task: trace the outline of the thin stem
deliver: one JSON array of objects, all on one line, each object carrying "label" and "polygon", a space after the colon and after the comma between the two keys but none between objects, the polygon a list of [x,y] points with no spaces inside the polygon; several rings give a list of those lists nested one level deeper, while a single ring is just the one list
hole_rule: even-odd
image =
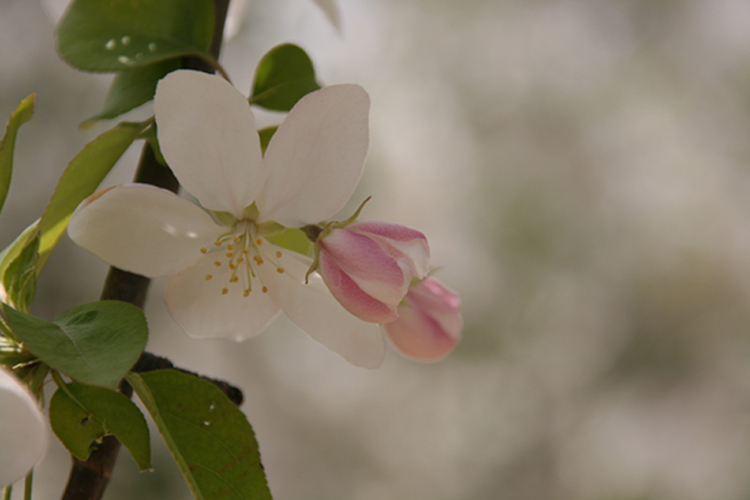
[{"label": "thin stem", "polygon": [[26,476],[24,486],[24,500],[32,500],[32,494],[33,472],[33,467]]}]

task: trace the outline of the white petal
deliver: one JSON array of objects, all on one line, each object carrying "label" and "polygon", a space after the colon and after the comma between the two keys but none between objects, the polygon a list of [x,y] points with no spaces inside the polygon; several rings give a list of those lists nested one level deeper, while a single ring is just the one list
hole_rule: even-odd
[{"label": "white petal", "polygon": [[28,472],[41,458],[45,451],[48,438],[44,417],[38,408],[32,396],[26,389],[15,377],[4,370],[0,369],[0,488],[13,483],[18,480],[23,478]]},{"label": "white petal", "polygon": [[328,18],[331,23],[336,29],[340,34],[341,30],[340,16],[339,13],[338,6],[334,0],[314,0],[315,2]]},{"label": "white petal", "polygon": [[112,188],[93,195],[79,206],[69,222],[68,233],[71,239],[106,262],[122,269],[149,277],[166,276],[179,272],[194,264],[203,256],[200,251],[200,247],[210,247],[219,235],[228,229],[214,223],[210,216],[199,207],[169,191],[143,184],[129,184]]},{"label": "white petal", "polygon": [[385,350],[383,336],[378,325],[362,321],[345,310],[332,296],[318,275],[314,273],[309,276],[309,284],[304,284],[304,276],[310,264],[310,260],[292,252],[273,247],[273,250],[282,252],[282,257],[274,260],[276,264],[284,269],[284,273],[280,274],[275,271],[274,267],[265,265],[260,267],[260,274],[269,289],[269,293],[294,323],[316,341],[343,357],[353,365],[366,368],[376,368],[381,366]]},{"label": "white petal", "polygon": [[163,155],[183,187],[198,199],[204,207],[216,211],[224,211],[240,216],[244,208],[252,203],[262,180],[262,165],[259,138],[254,126],[254,118],[246,98],[230,84],[220,77],[200,72],[183,70],[171,73],[158,83],[154,103],[158,138]]},{"label": "white petal", "polygon": [[[262,292],[262,283],[257,279],[252,280],[252,290],[248,296],[244,296],[244,291],[247,285],[244,279],[234,283],[230,283],[231,271],[221,253],[208,253],[198,264],[167,280],[164,290],[164,300],[171,316],[191,338],[227,338],[239,341],[253,337],[261,333],[281,310],[273,301],[269,294]],[[220,262],[220,267],[215,266],[215,262]],[[240,273],[241,279],[245,275]]]},{"label": "white petal", "polygon": [[299,101],[291,111],[272,138],[264,158],[268,174],[268,180],[257,201],[260,212],[260,222],[272,220],[291,227],[296,227],[325,220],[338,211],[350,198],[361,176],[369,142],[368,128],[369,96],[359,85],[333,85],[309,94]]}]

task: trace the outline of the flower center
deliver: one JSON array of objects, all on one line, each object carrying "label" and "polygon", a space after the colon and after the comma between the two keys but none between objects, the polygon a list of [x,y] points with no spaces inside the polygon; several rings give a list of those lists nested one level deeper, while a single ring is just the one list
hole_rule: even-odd
[{"label": "flower center", "polygon": [[[221,290],[221,295],[228,295],[237,284],[242,284],[243,297],[249,297],[253,290],[253,280],[258,280],[255,289],[267,294],[268,289],[261,279],[257,268],[264,265],[270,265],[274,267],[277,273],[282,274],[286,270],[278,263],[283,254],[279,251],[272,254],[263,250],[265,240],[257,236],[257,225],[251,220],[244,219],[236,222],[231,230],[219,237],[211,248],[200,248],[201,253],[214,256],[214,264],[218,274],[226,274],[226,267],[230,271],[227,283]],[[204,280],[209,281],[214,280],[214,274],[207,274]]]}]

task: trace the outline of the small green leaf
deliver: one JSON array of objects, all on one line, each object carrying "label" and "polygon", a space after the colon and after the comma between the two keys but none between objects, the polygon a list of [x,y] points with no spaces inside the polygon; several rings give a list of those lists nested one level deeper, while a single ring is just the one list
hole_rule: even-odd
[{"label": "small green leaf", "polygon": [[186,55],[192,55],[209,59],[207,52],[212,36],[214,20],[213,4],[211,0],[73,0],[57,27],[56,40],[59,53],[70,64],[85,71],[104,72],[120,71]]},{"label": "small green leaf", "polygon": [[267,148],[273,136],[278,128],[278,126],[269,126],[258,131],[259,136],[260,138],[260,142],[262,154],[265,154]]},{"label": "small green leaf", "polygon": [[21,125],[31,119],[33,111],[35,95],[31,94],[20,103],[10,117],[7,124],[5,134],[0,141],[0,211],[2,210],[9,188],[11,178],[13,163],[13,156],[17,132]]},{"label": "small green leaf", "polygon": [[39,219],[24,230],[13,242],[0,253],[0,288],[5,289],[5,275],[10,265],[27,246],[30,241],[38,234]]},{"label": "small green leaf", "polygon": [[180,67],[180,59],[169,59],[141,67],[120,71],[114,79],[111,85],[105,102],[103,111],[82,123],[81,128],[88,128],[98,121],[104,119],[111,119],[121,115],[153,99],[158,81],[169,73]]},{"label": "small green leaf", "polygon": [[301,229],[293,228],[287,228],[280,233],[265,237],[268,241],[276,245],[303,255],[310,256],[312,247],[312,244]]},{"label": "small green leaf", "polygon": [[52,368],[80,382],[112,388],[116,388],[119,382],[135,363],[145,346],[148,335],[147,324],[142,310],[128,303],[116,301],[98,301],[74,308],[62,314],[52,323],[18,311],[5,304],[0,305],[6,323],[13,333],[24,345],[25,349],[34,354]]},{"label": "small green leaf", "polygon": [[305,95],[321,88],[315,78],[315,73],[312,62],[304,50],[294,44],[282,44],[272,49],[262,58],[257,67],[253,87],[252,96],[248,102],[268,109],[280,111],[288,111]]},{"label": "small green leaf", "polygon": [[22,311],[27,311],[35,296],[36,276],[35,268],[38,260],[39,237],[38,233],[30,239],[13,260],[9,264],[3,276],[2,285],[6,292],[7,296],[7,302]]},{"label": "small green leaf", "polygon": [[191,375],[173,370],[159,370],[138,375],[131,373],[127,379],[151,415],[184,476],[195,499],[249,500],[270,500],[271,496],[261,462],[257,443],[251,426],[244,414],[214,385]]},{"label": "small green leaf", "polygon": [[144,416],[133,402],[123,394],[112,390],[73,382],[57,390],[51,399],[49,409],[49,416],[52,429],[68,450],[80,460],[86,460],[95,446],[93,442],[101,442],[102,437],[113,434],[128,450],[141,471],[150,469],[150,444],[148,427]]},{"label": "small green leaf", "polygon": [[49,255],[67,228],[70,217],[80,203],[92,194],[119,159],[146,126],[145,123],[122,123],[100,135],[84,147],[71,161],[62,175],[51,199],[39,223],[39,228],[41,232],[40,255],[37,271],[39,275]]}]

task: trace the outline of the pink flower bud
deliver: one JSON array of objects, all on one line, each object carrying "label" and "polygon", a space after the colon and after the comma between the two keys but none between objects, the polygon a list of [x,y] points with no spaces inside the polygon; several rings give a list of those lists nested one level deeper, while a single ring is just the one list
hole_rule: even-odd
[{"label": "pink flower bud", "polygon": [[433,278],[428,278],[412,286],[406,296],[404,303],[398,309],[398,320],[382,325],[386,335],[396,350],[405,356],[420,361],[437,361],[447,356],[460,340],[463,323],[459,310],[460,302],[458,295]]},{"label": "pink flower bud", "polygon": [[406,294],[413,278],[422,279],[428,271],[429,248],[425,236],[420,232],[399,225],[373,221],[355,222],[343,228],[334,229],[318,242],[320,250],[318,270],[332,294],[350,313],[365,321],[376,323],[385,323],[397,319],[396,309]]}]

